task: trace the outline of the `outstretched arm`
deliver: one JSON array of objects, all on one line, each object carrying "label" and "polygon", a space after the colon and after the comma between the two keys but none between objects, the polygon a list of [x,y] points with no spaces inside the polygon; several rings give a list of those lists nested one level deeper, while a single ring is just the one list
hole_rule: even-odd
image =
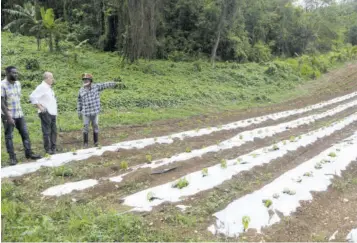
[{"label": "outstretched arm", "polygon": [[99,91],[101,91],[105,89],[112,88],[116,87],[117,85],[117,83],[115,82],[107,82],[103,83],[100,83],[96,84],[98,88]]}]

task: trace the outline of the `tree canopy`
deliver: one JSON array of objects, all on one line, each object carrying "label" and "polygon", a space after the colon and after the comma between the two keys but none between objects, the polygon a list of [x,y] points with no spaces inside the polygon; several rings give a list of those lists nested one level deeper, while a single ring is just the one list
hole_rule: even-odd
[{"label": "tree canopy", "polygon": [[213,63],[217,60],[244,62],[250,61],[259,62],[269,60],[273,56],[291,57],[304,54],[327,52],[347,43],[357,45],[357,0],[351,0],[338,1],[332,0],[305,0],[301,1],[287,0],[128,0],[78,0],[74,1],[62,0],[37,0],[33,1],[5,0],[2,3],[3,14],[2,19],[2,28],[26,35],[34,35],[38,41],[43,38],[47,38],[50,50],[53,51],[53,40],[56,45],[56,51],[61,49],[61,40],[71,41],[77,44],[87,40],[89,44],[104,51],[115,51],[122,55],[125,61],[133,62],[139,58],[154,59],[167,59],[184,60],[198,58],[210,58]]}]

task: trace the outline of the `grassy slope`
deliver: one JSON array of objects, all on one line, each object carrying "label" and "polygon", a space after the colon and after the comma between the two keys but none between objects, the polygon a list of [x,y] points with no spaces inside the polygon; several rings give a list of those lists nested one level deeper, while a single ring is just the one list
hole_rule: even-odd
[{"label": "grassy slope", "polygon": [[[214,71],[207,62],[199,61],[194,63],[163,61],[142,61],[138,64],[121,67],[120,58],[117,54],[103,53],[92,50],[83,50],[79,55],[78,62],[74,62],[73,58],[59,53],[49,53],[44,45],[41,51],[36,51],[35,38],[18,36],[3,31],[2,36],[2,67],[9,65],[17,66],[21,74],[21,80],[23,88],[23,107],[34,147],[42,150],[40,125],[36,110],[27,102],[29,93],[41,82],[43,71],[52,71],[57,81],[55,89],[59,105],[59,113],[58,122],[62,131],[79,130],[83,126],[76,118],[76,97],[81,84],[80,75],[84,72],[93,73],[95,82],[107,81],[120,76],[129,88],[124,90],[105,90],[101,98],[104,110],[101,116],[101,127],[110,127],[125,124],[139,124],[161,119],[178,118],[185,118],[193,115],[219,111],[225,109],[234,109],[269,104],[301,95],[301,91],[297,92],[292,88],[303,81],[295,73],[282,70],[270,75],[264,73],[267,69],[269,64],[261,65],[253,63],[239,65],[232,63],[219,63]],[[29,59],[36,59],[41,66],[36,70],[27,70],[26,65]],[[15,144],[21,144],[19,136],[15,134]],[[6,158],[6,154],[3,149],[2,158]]]}]

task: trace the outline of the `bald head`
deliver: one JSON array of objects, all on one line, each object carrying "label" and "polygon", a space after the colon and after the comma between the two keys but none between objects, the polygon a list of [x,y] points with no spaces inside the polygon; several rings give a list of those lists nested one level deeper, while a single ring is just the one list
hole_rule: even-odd
[{"label": "bald head", "polygon": [[44,80],[47,84],[51,85],[53,84],[55,80],[54,81],[53,74],[50,72],[46,72],[43,74],[43,78]]}]

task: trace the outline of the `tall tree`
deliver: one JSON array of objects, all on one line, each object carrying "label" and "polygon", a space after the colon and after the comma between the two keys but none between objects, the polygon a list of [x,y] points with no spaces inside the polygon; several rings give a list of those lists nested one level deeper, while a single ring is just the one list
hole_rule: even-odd
[{"label": "tall tree", "polygon": [[23,7],[19,5],[14,5],[13,9],[3,9],[4,12],[9,14],[14,17],[16,18],[10,22],[6,25],[4,27],[5,30],[10,30],[14,28],[16,28],[24,32],[22,33],[33,35],[36,37],[37,43],[37,47],[38,51],[40,49],[40,45],[42,26],[42,20],[37,18],[37,14],[36,7],[30,3],[28,2],[26,3],[25,3]]},{"label": "tall tree", "polygon": [[237,0],[220,0],[221,10],[219,20],[217,25],[216,36],[215,42],[212,49],[211,57],[211,61],[212,67],[215,67],[215,62],[217,50],[218,47],[221,39],[222,32],[227,31],[228,31],[234,21],[232,20],[234,19],[236,15],[237,5]]}]

